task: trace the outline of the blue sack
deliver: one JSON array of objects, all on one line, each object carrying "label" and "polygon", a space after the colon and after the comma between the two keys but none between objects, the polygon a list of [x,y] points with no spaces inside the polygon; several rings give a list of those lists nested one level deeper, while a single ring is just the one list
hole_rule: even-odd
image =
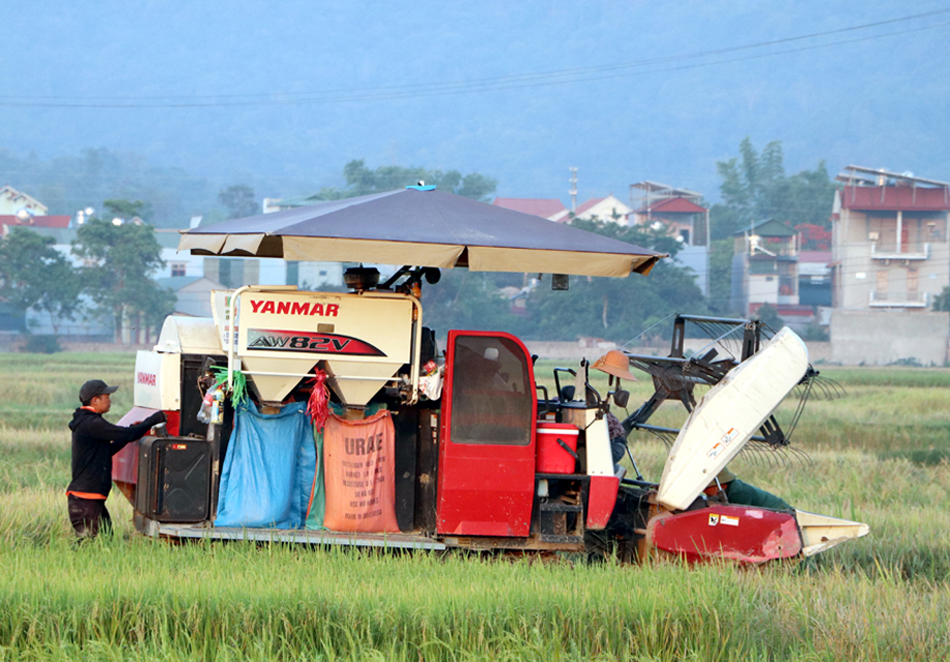
[{"label": "blue sack", "polygon": [[249,401],[235,409],[235,423],[221,475],[217,518],[214,523],[217,527],[262,527],[286,529],[304,527],[311,490],[316,470],[316,453],[312,426],[306,414],[306,403],[294,403],[284,406],[279,415],[260,414],[253,402]]}]

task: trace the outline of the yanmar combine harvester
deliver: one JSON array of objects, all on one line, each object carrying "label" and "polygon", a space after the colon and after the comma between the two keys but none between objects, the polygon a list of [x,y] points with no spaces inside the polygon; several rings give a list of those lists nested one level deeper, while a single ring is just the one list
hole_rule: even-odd
[{"label": "yanmar combine harvester", "polygon": [[[135,406],[123,421],[142,420],[155,409],[167,412],[167,436],[149,436],[115,456],[113,478],[133,505],[136,528],[146,535],[176,538],[241,539],[425,549],[455,548],[579,552],[616,546],[625,554],[671,553],[693,559],[725,558],[754,563],[805,556],[868,532],[864,524],[804,513],[725,503],[705,496],[719,471],[747,444],[787,444],[770,415],[788,393],[811,376],[805,345],[787,328],[760,344],[758,336],[736,357],[715,361],[715,350],[692,359],[651,360],[630,354],[631,364],[652,373],[658,394],[624,422],[626,428],[677,435],[659,484],[628,476],[614,464],[606,415],[609,398],[623,400],[623,390],[602,396],[589,384],[586,364],[556,373],[554,394],[536,383],[533,358],[520,340],[504,332],[448,330],[446,348],[437,347],[435,331],[426,327],[418,293],[423,281],[436,282],[440,268],[609,276],[648,272],[660,255],[627,244],[420,186],[241,220],[184,233],[180,247],[201,254],[410,264],[381,285],[374,269],[352,269],[346,278],[350,293],[311,292],[289,287],[254,286],[213,293],[213,318],[168,317],[154,350],[140,352],[136,361]],[[691,412],[681,432],[651,428],[645,420],[666,396],[680,398]],[[692,384],[711,386],[698,404],[692,398]],[[570,388],[561,388],[560,378],[570,372]]]}]

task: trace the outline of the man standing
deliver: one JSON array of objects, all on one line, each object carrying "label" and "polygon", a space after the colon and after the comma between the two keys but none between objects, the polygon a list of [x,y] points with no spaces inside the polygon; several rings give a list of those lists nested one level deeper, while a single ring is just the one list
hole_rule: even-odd
[{"label": "man standing", "polygon": [[72,431],[72,481],[67,489],[69,519],[79,539],[95,537],[102,528],[111,528],[111,519],[105,505],[112,485],[112,457],[131,441],[139,439],[153,426],[166,421],[165,413],[158,411],[144,421],[128,427],[113,425],[102,417],[111,407],[111,396],[119,387],[109,387],[104,381],[96,379],[88,381],[80,388],[79,397],[82,406],[76,409],[69,427]]}]

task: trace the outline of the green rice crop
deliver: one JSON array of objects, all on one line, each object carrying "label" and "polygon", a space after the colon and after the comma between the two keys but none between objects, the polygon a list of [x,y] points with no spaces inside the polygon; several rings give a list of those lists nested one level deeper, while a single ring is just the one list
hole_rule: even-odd
[{"label": "green rice crop", "polygon": [[[134,534],[128,502],[114,492],[108,503],[116,525],[115,535],[76,546],[66,516],[64,489],[69,480],[69,434],[67,428],[80,383],[93,376],[121,385],[110,418],[115,422],[131,405],[132,355],[0,355],[3,379],[0,423],[0,660],[137,660],[650,660],[950,660],[950,464],[940,453],[948,449],[949,392],[943,370],[898,368],[827,371],[847,388],[843,399],[811,403],[793,439],[811,457],[781,466],[739,457],[732,466],[742,478],[777,493],[800,509],[869,522],[872,534],[804,562],[744,568],[726,564],[690,567],[661,559],[637,567],[571,555],[522,556],[462,553],[395,553],[243,543],[171,543]],[[637,435],[630,444],[641,470],[652,479],[661,475],[666,447],[648,435]],[[665,404],[654,419],[671,426],[683,421],[682,405]],[[650,395],[649,380],[631,384],[630,411]],[[793,411],[791,400],[779,415]],[[606,393],[605,379],[594,386]]]}]

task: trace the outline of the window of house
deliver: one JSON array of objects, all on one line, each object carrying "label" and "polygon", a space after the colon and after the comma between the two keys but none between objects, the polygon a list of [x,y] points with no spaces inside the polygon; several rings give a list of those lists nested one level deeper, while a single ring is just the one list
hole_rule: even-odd
[{"label": "window of house", "polygon": [[909,267],[907,270],[907,290],[908,294],[916,294],[919,289],[919,270],[915,267]]},{"label": "window of house", "polygon": [[887,269],[881,269],[876,272],[876,288],[875,299],[881,301],[886,301],[887,297],[889,281],[889,273]]},{"label": "window of house", "polygon": [[689,229],[681,229],[680,232],[680,236],[684,245],[689,245],[690,241],[690,233]]},{"label": "window of house", "polygon": [[928,241],[943,241],[945,238],[945,221],[938,219],[939,220],[927,221],[925,235]]},{"label": "window of house", "polygon": [[187,267],[186,263],[180,262],[171,263],[171,276],[173,277],[186,276]]}]

